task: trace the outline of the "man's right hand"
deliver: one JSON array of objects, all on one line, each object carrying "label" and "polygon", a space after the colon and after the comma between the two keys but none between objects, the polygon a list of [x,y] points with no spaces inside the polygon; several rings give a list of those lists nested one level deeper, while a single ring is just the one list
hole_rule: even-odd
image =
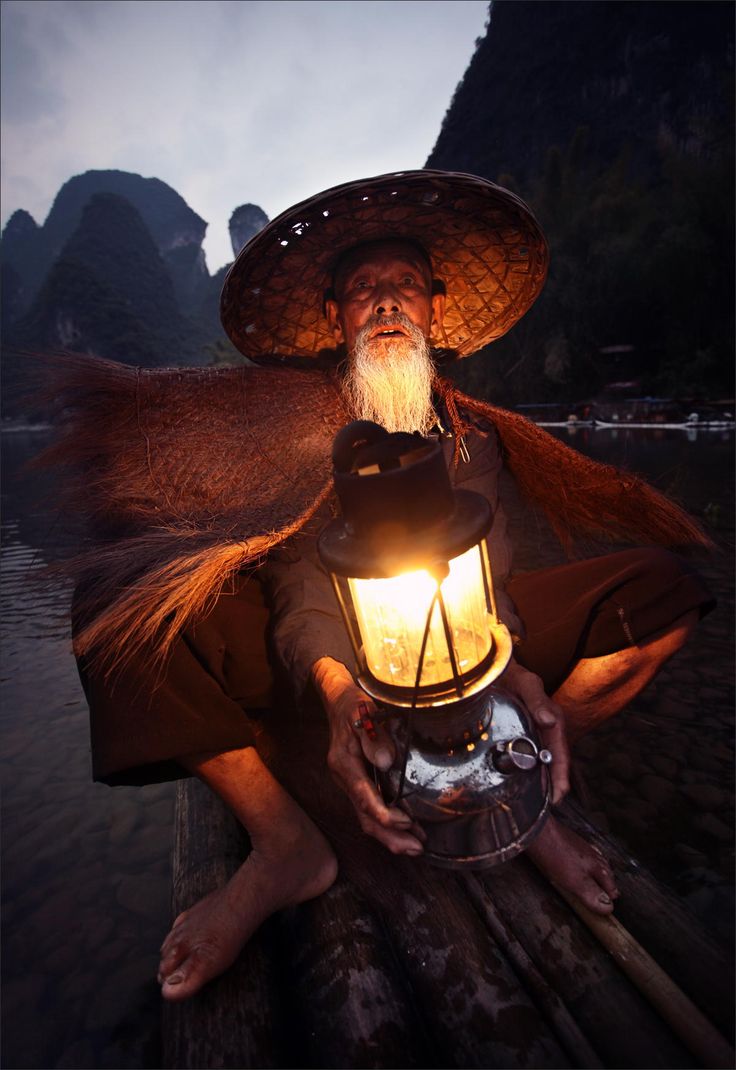
[{"label": "man's right hand", "polygon": [[327,714],[330,730],[330,745],[327,758],[328,766],[337,784],[350,798],[363,831],[377,839],[394,854],[418,855],[422,853],[423,831],[402,808],[386,806],[366,767],[366,760],[383,771],[388,770],[395,760],[395,747],[388,733],[380,725],[375,725],[375,738],[371,738],[366,730],[354,726],[361,718],[375,716],[376,705],[356,683],[347,668],[341,663],[327,657],[319,660],[312,668],[312,676]]}]

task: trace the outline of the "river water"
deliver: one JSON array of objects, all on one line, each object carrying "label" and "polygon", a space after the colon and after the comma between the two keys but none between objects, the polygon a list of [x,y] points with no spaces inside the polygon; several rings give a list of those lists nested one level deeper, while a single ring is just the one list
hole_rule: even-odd
[{"label": "river water", "polygon": [[[23,464],[47,442],[46,432],[16,430],[2,435],[2,648],[0,676],[3,782],[3,1000],[2,1065],[7,1068],[159,1067],[159,998],[155,975],[158,948],[169,923],[173,802],[173,785],[111,789],[91,782],[86,708],[71,653],[67,616],[69,589],[61,579],[40,585],[32,575],[75,541],[74,529],[46,506],[52,487],[50,476],[18,477]],[[727,938],[732,908],[733,614],[733,433],[561,430],[555,433],[589,455],[642,472],[701,516],[725,551],[702,567],[720,597],[719,607],[702,625],[696,639],[627,712],[581,743],[578,756],[583,784],[595,815],[689,902],[714,932]],[[523,565],[552,563],[554,552],[536,530],[514,520]]]}]

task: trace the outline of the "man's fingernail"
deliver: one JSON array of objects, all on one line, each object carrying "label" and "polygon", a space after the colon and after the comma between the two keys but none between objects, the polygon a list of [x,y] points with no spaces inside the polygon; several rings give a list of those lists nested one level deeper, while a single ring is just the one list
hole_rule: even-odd
[{"label": "man's fingernail", "polygon": [[176,973],[165,979],[165,983],[169,985],[177,985],[181,983],[185,979],[181,973]]},{"label": "man's fingernail", "polygon": [[375,752],[374,759],[374,764],[383,771],[387,771],[391,767],[393,759],[390,751],[386,748],[380,748]]},{"label": "man's fingernail", "polygon": [[411,857],[418,857],[423,854],[422,849],[412,848],[411,849],[407,849],[406,853]]},{"label": "man's fingernail", "polygon": [[558,720],[549,710],[541,710],[539,713],[539,719],[542,725],[550,727],[554,726]]},{"label": "man's fingernail", "polygon": [[606,905],[610,905],[612,901],[610,897],[605,893],[601,893],[599,896],[599,901]]}]

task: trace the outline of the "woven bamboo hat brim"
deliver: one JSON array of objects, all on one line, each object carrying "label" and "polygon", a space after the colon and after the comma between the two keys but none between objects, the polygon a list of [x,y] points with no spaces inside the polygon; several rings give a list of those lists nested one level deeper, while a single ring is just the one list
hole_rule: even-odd
[{"label": "woven bamboo hat brim", "polygon": [[533,304],[544,285],[548,264],[548,248],[543,233],[528,207],[517,196],[485,179],[472,175],[432,170],[418,170],[385,175],[336,186],[293,207],[272,221],[243,248],[226,277],[221,300],[221,317],[225,331],[239,351],[256,362],[284,356],[315,357],[336,347],[321,310],[324,291],[331,285],[333,265],[342,253],[360,242],[404,237],[420,243],[430,255],[435,277],[446,284],[446,311],[441,336],[429,339],[434,347],[465,357],[505,334]]}]

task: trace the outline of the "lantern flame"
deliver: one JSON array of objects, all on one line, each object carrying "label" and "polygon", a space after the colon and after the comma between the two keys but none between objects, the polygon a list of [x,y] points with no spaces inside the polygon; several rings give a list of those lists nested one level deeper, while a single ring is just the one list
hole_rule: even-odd
[{"label": "lantern flame", "polygon": [[[426,568],[389,578],[365,579],[348,578],[363,645],[366,667],[376,679],[388,684],[411,688],[415,685],[420,652],[430,610],[432,615],[420,680],[420,686],[440,684],[453,679],[452,663],[437,595],[438,582]],[[480,550],[477,544],[449,562],[449,572],[439,585],[447,614],[455,661],[460,675],[478,665],[490,652],[492,644],[490,607],[487,605]]]}]

